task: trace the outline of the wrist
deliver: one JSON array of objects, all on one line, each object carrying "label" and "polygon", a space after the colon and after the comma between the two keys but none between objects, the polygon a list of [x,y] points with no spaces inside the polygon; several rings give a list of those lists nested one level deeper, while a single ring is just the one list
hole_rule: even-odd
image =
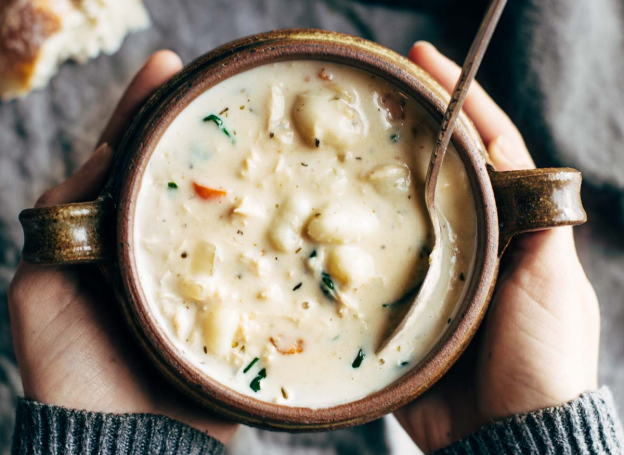
[{"label": "wrist", "polygon": [[486,404],[482,406],[479,413],[481,417],[481,426],[508,418],[513,416],[527,414],[545,409],[557,407],[576,399],[584,393],[596,390],[592,388],[568,393],[542,391],[536,390],[527,390],[498,400],[494,397],[490,400],[486,400]]},{"label": "wrist", "polygon": [[196,453],[225,454],[225,447],[217,440],[184,424],[163,416],[144,414],[111,414],[90,412],[49,405],[26,399],[18,400],[12,453],[21,453],[34,446],[39,448],[37,453],[92,454],[90,453],[125,454],[131,446],[133,453],[169,453],[173,454]]}]

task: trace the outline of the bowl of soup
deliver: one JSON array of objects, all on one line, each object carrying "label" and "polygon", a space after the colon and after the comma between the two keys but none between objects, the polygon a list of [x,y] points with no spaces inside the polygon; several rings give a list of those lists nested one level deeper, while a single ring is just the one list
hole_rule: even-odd
[{"label": "bowl of soup", "polygon": [[229,43],[195,60],[151,98],[128,130],[118,154],[111,179],[98,201],[22,212],[26,261],[45,263],[99,262],[117,295],[127,321],[145,353],[170,382],[200,404],[237,421],[269,429],[312,431],[342,428],[375,419],[418,397],[445,373],[468,345],[485,313],[495,282],[498,260],[509,238],[518,232],[581,222],[585,218],[579,199],[580,176],[575,170],[563,169],[499,173],[488,165],[484,146],[470,121],[462,114],[443,165],[437,189],[437,206],[450,234],[443,243],[445,262],[435,291],[403,335],[380,353],[377,349],[405,314],[427,272],[433,237],[424,201],[424,184],[428,163],[448,96],[423,70],[382,46],[349,36],[317,30],[287,30],[258,35]]}]

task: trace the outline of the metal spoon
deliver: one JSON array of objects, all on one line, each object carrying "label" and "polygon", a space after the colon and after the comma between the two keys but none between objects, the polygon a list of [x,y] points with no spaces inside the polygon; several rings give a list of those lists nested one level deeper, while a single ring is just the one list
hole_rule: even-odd
[{"label": "metal spoon", "polygon": [[382,343],[377,352],[378,355],[405,331],[420,312],[424,303],[430,299],[439,281],[444,252],[440,241],[443,236],[448,236],[448,227],[445,219],[441,224],[435,203],[435,191],[441,166],[454,129],[455,124],[467,95],[469,87],[476,74],[507,1],[508,0],[492,0],[489,5],[463,65],[459,80],[456,85],[442,121],[438,137],[431,156],[425,183],[425,196],[426,204],[433,228],[434,236],[434,246],[429,257],[429,268],[422,284],[415,298],[403,318],[387,339]]}]

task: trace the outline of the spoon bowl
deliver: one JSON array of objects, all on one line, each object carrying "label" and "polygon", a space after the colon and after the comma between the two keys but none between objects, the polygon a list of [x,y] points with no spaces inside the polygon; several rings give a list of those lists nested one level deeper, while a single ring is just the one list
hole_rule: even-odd
[{"label": "spoon bowl", "polygon": [[[440,280],[443,257],[441,242],[442,231],[448,224],[440,221],[435,202],[436,187],[440,169],[454,130],[457,119],[467,96],[470,85],[474,79],[502,12],[508,0],[491,0],[477,33],[466,58],[459,78],[445,113],[431,157],[425,183],[425,200],[431,223],[434,237],[434,245],[429,257],[429,267],[423,282],[415,298],[400,322],[389,337],[385,339],[377,350],[378,354],[400,337],[416,318],[424,304],[430,300]],[[444,234],[448,236],[448,230]]]}]

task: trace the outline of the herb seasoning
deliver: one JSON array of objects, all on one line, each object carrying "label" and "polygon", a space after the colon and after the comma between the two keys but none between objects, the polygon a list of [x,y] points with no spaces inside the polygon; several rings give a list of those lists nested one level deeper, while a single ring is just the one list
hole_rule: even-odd
[{"label": "herb seasoning", "polygon": [[259,359],[258,357],[255,357],[243,371],[243,373],[247,373]]},{"label": "herb seasoning", "polygon": [[259,371],[258,375],[254,378],[250,384],[250,388],[256,393],[261,390],[260,381],[265,378],[266,378],[266,369],[263,368],[263,369]]},{"label": "herb seasoning", "polygon": [[202,119],[205,122],[213,121],[217,126],[232,142],[232,144],[236,144],[236,140],[235,138],[225,126],[224,127],[223,121],[219,116],[212,114],[211,114]]},{"label": "herb seasoning", "polygon": [[360,367],[365,356],[362,350],[361,348],[352,364],[352,368],[356,369]]}]

